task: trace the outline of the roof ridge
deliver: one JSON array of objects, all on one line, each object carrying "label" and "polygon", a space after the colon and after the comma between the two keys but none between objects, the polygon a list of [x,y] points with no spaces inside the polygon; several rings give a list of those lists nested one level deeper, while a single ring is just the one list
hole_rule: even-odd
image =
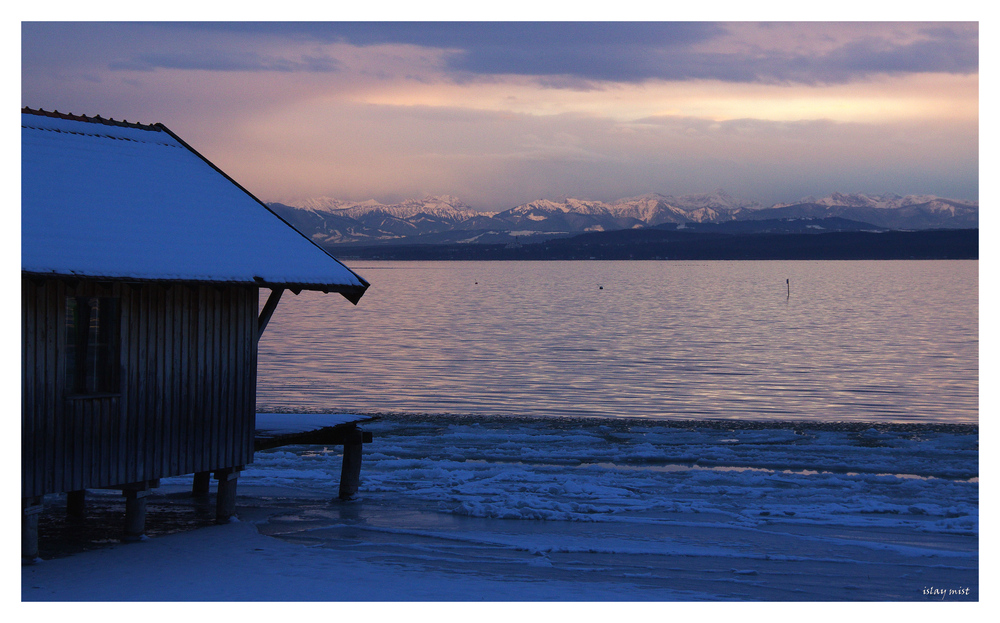
[{"label": "roof ridge", "polygon": [[22,114],[29,114],[61,119],[85,122],[106,125],[139,129],[150,131],[163,131],[163,124],[145,124],[130,122],[123,120],[115,120],[112,118],[105,119],[98,115],[91,117],[84,115],[77,115],[70,113],[61,113],[56,110],[50,111],[46,111],[43,109],[33,109],[26,106],[21,109]]}]

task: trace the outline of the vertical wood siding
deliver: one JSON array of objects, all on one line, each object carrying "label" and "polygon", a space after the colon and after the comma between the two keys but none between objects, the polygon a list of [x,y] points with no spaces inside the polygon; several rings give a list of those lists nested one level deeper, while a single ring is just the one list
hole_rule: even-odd
[{"label": "vertical wood siding", "polygon": [[[22,277],[22,497],[90,488],[98,488],[247,464],[252,461],[257,351],[256,331],[258,290],[253,286],[99,283]],[[118,297],[120,312],[120,392],[111,395],[72,397],[66,384],[65,313],[66,296]]]}]

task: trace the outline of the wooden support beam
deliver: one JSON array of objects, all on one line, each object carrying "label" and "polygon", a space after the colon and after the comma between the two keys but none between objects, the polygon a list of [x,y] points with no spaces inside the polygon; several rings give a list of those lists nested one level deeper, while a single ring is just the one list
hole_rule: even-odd
[{"label": "wooden support beam", "polygon": [[[304,432],[270,435],[258,433],[254,440],[254,451],[260,451],[290,445],[341,445],[345,443],[352,430],[359,430],[354,423],[321,428]],[[374,435],[369,431],[360,431],[362,435],[362,443],[371,443]]]},{"label": "wooden support beam", "polygon": [[67,492],[66,513],[71,517],[78,518],[82,518],[86,515],[85,490]]},{"label": "wooden support beam", "polygon": [[339,495],[340,500],[348,500],[355,496],[359,488],[364,434],[360,429],[354,427],[345,433],[344,448]]},{"label": "wooden support beam", "polygon": [[277,288],[272,290],[258,319],[258,340],[260,339],[284,291],[284,288]]},{"label": "wooden support beam", "polygon": [[236,497],[238,476],[243,467],[236,467],[217,470],[214,475],[218,481],[218,486],[216,502],[216,523],[228,523],[235,514],[236,506]]},{"label": "wooden support beam", "polygon": [[211,472],[209,471],[195,473],[193,481],[192,492],[192,496],[197,497],[204,497],[209,495],[210,487]]},{"label": "wooden support beam", "polygon": [[41,496],[22,498],[22,564],[33,564],[38,558],[38,535],[39,517],[43,509],[43,500]]}]

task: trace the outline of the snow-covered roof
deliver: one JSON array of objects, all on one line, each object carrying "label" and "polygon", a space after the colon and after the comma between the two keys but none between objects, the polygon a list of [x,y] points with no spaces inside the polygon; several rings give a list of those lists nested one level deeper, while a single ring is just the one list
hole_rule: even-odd
[{"label": "snow-covered roof", "polygon": [[22,272],[110,279],[205,282],[254,283],[264,286],[339,292],[356,304],[369,284],[291,226],[161,124],[145,125],[22,109]]}]

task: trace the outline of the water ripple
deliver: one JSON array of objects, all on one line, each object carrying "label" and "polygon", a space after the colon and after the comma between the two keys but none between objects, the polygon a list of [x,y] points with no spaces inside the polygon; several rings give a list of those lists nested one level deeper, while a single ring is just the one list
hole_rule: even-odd
[{"label": "water ripple", "polygon": [[[466,262],[412,263],[372,262],[355,268],[374,284],[356,308],[334,295],[307,293],[283,298],[259,346],[258,404],[263,408],[432,413],[509,414],[635,417],[662,419],[725,418],[978,422],[978,262],[934,262]],[[785,279],[791,279],[794,294],[786,296]]]}]

